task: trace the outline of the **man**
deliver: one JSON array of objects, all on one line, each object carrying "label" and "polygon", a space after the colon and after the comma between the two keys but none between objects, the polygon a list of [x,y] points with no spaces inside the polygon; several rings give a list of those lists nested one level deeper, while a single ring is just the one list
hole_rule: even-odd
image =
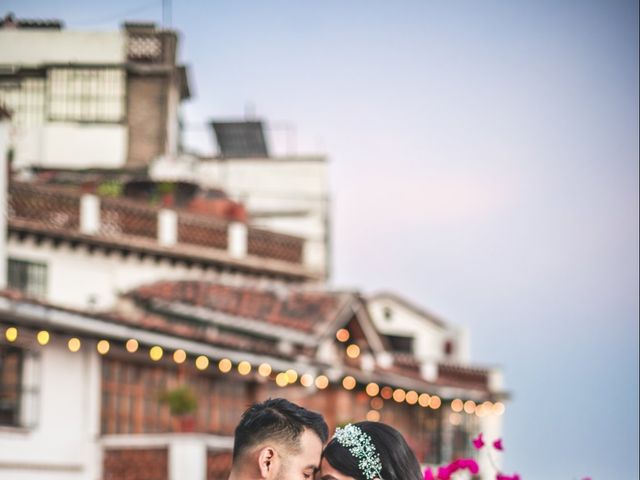
[{"label": "man", "polygon": [[279,398],[270,400],[252,406],[244,413],[235,431],[232,468],[229,480],[297,480],[312,479],[319,467],[323,445],[328,437],[328,427],[320,414],[305,409],[284,399]]}]

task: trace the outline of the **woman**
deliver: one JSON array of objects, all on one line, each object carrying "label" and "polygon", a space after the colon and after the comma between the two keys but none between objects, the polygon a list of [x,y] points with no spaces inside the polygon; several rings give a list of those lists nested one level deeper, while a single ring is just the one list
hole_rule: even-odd
[{"label": "woman", "polygon": [[319,480],[422,480],[422,473],[418,462],[415,456],[400,433],[388,425],[381,423],[365,421],[339,428],[323,451]]}]

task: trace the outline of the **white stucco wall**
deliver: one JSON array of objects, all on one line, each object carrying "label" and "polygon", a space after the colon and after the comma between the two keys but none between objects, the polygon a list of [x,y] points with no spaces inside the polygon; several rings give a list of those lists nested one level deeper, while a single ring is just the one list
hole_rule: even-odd
[{"label": "white stucco wall", "polygon": [[303,237],[308,241],[305,255],[306,265],[316,271],[324,272],[327,268],[330,252],[328,229],[330,212],[327,161],[322,157],[281,157],[260,159],[215,159],[196,161],[188,158],[175,160],[161,159],[155,162],[150,172],[154,179],[183,179],[197,182],[204,187],[224,189],[232,198],[245,204],[252,218],[252,224],[271,230]]},{"label": "white stucco wall", "polygon": [[0,65],[39,66],[43,64],[107,64],[124,63],[126,55],[126,36],[124,32],[118,31],[111,32],[56,30],[18,29],[20,30],[2,29],[0,33]]},{"label": "white stucco wall", "polygon": [[57,305],[86,309],[102,310],[111,308],[117,300],[119,294],[130,290],[138,286],[162,280],[183,279],[209,280],[232,285],[254,285],[279,283],[276,281],[244,276],[240,274],[219,273],[212,271],[203,271],[200,267],[186,268],[182,264],[173,265],[167,260],[158,262],[148,257],[142,260],[133,254],[125,258],[116,253],[107,256],[101,251],[89,253],[85,247],[79,247],[74,250],[69,246],[64,244],[54,248],[50,242],[46,241],[38,245],[32,240],[19,241],[11,237],[8,244],[8,255],[12,258],[35,262],[41,262],[47,264],[47,300]]},{"label": "white stucco wall", "polygon": [[99,124],[67,123],[58,122],[46,124],[44,128],[44,144],[42,150],[42,159],[38,166],[61,168],[87,168],[91,167],[110,168],[118,168],[124,166],[126,159],[128,136],[126,126],[117,124]]},{"label": "white stucco wall", "polygon": [[[410,336],[414,338],[414,347],[416,356],[425,361],[454,361],[462,363],[468,360],[468,336],[465,330],[452,326],[441,326],[390,298],[377,297],[368,301],[369,312],[376,326],[381,333],[388,335]],[[447,339],[454,342],[454,350],[452,356],[446,357],[444,353],[444,346]],[[388,307],[392,313],[389,319],[385,318],[385,311]]]},{"label": "white stucco wall", "polygon": [[33,347],[40,357],[29,362],[38,363],[32,385],[38,389],[37,401],[32,408],[36,421],[35,425],[24,429],[0,428],[0,478],[15,480],[48,480],[52,479],[85,480],[96,480],[99,476],[99,452],[96,440],[99,429],[99,360],[94,346],[85,343],[79,353],[71,353],[62,339],[54,339],[45,347]]}]

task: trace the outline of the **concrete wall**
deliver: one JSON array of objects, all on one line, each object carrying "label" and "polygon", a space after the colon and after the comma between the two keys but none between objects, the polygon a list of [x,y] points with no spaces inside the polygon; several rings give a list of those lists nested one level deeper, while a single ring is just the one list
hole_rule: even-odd
[{"label": "concrete wall", "polygon": [[126,56],[126,35],[121,31],[109,32],[95,32],[56,30],[21,30],[1,29],[0,34],[0,64],[8,65],[37,66],[44,64],[111,64],[124,63]]},{"label": "concrete wall", "polygon": [[25,377],[37,390],[37,401],[28,409],[35,417],[35,424],[26,428],[0,428],[0,478],[15,480],[95,480],[99,478],[99,448],[95,441],[99,431],[99,358],[92,345],[84,345],[80,352],[71,353],[62,339],[58,340],[54,338],[48,346],[34,349],[38,356],[29,357],[25,369]]}]

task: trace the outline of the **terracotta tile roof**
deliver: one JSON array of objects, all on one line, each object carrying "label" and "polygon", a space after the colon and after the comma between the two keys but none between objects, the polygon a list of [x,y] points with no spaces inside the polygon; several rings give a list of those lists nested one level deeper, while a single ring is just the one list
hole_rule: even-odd
[{"label": "terracotta tile roof", "polygon": [[[138,288],[123,298],[120,307],[108,312],[91,312],[59,306],[27,297],[23,293],[12,290],[0,290],[0,296],[12,300],[90,317],[117,325],[129,326],[238,351],[291,360],[304,356],[313,362],[316,349],[304,347],[283,351],[277,348],[278,338],[269,339],[249,332],[229,331],[203,321],[179,318],[154,312],[144,303],[156,300],[175,302],[184,302],[232,314],[264,321],[275,326],[291,328],[312,334],[312,328],[318,322],[331,321],[337,313],[343,293],[291,291],[287,296],[279,296],[274,292],[224,286],[205,282],[165,281]],[[373,374],[372,380],[391,385],[400,385],[409,381],[414,388],[428,391],[435,387],[450,387],[474,390],[489,393],[489,370],[467,366],[448,364],[438,364],[438,378],[433,382],[429,382],[422,376],[418,360],[408,354],[394,355],[394,363],[389,367],[375,366],[374,371],[364,374]],[[359,366],[344,366],[357,377],[362,372]]]},{"label": "terracotta tile roof", "polygon": [[274,291],[234,287],[201,281],[163,281],[140,287],[127,294],[132,298],[141,301],[159,300],[195,306],[239,317],[263,321],[270,324],[310,333],[319,327],[335,319],[343,303],[344,294],[295,290],[289,290],[286,295],[279,295]]}]

